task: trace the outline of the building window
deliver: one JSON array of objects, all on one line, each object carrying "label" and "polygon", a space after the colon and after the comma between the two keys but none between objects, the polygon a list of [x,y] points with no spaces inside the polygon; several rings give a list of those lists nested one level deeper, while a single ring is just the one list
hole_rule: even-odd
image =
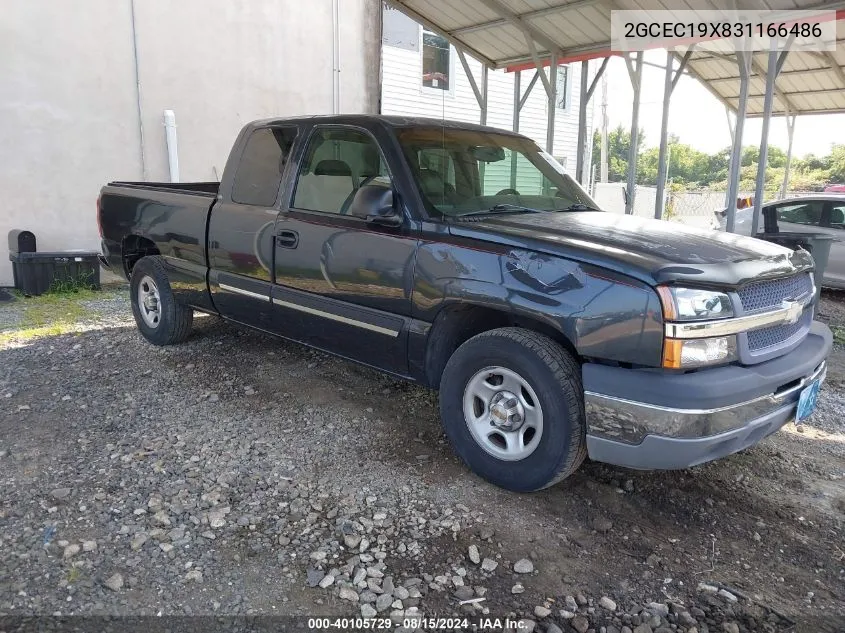
[{"label": "building window", "polygon": [[564,65],[562,66],[558,66],[557,71],[556,100],[558,109],[565,110],[569,108],[570,102],[569,86],[568,82],[569,70],[569,66]]},{"label": "building window", "polygon": [[423,49],[422,86],[443,90],[449,90],[450,78],[450,46],[447,40],[434,32],[423,29]]}]

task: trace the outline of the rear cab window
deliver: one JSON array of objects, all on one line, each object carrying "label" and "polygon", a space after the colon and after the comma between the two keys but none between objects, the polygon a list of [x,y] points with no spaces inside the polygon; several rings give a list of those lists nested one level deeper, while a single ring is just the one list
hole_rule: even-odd
[{"label": "rear cab window", "polygon": [[285,168],[298,131],[296,127],[288,126],[284,127],[267,127],[254,130],[246,142],[234,179],[232,190],[232,200],[237,203],[258,206],[272,206],[277,199]]}]

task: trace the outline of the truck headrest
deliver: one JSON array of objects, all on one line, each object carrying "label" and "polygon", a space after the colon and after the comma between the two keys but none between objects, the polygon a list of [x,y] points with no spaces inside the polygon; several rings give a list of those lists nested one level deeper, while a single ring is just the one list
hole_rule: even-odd
[{"label": "truck headrest", "polygon": [[327,159],[319,162],[314,169],[314,175],[342,176],[346,176],[351,178],[352,174],[351,168],[345,161],[334,159]]}]

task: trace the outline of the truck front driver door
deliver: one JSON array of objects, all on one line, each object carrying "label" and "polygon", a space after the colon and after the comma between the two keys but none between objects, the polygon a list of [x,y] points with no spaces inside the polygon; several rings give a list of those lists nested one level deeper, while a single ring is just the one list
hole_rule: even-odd
[{"label": "truck front driver door", "polygon": [[274,308],[277,331],[322,348],[400,374],[407,374],[406,339],[410,320],[414,257],[417,245],[417,234],[405,220],[395,226],[373,223],[357,213],[352,201],[359,188],[369,184],[392,188],[391,174],[375,139],[367,130],[348,126],[328,125],[314,127],[300,163],[288,209],[283,207],[276,224]]}]

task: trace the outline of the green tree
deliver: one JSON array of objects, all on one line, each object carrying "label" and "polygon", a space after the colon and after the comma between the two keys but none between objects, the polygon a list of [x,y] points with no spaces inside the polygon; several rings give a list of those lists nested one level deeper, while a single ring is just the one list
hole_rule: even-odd
[{"label": "green tree", "polygon": [[[611,182],[625,181],[627,177],[628,158],[631,142],[631,133],[620,125],[616,128],[608,131],[608,177]],[[593,139],[593,164],[600,166],[601,133],[596,129]],[[639,168],[639,160],[644,149],[645,135],[642,129],[638,131],[638,170]]]},{"label": "green tree", "polygon": [[774,146],[770,146],[768,149],[767,158],[767,164],[769,168],[781,168],[785,167],[786,161],[786,152],[778,147]]},{"label": "green tree", "polygon": [[747,167],[755,163],[759,162],[759,147],[755,146],[746,146],[742,148],[741,157],[741,162],[740,160],[741,167]]},{"label": "green tree", "polygon": [[808,170],[827,170],[830,166],[829,161],[829,157],[817,157],[813,154],[808,154],[803,158],[798,161],[801,169]]},{"label": "green tree", "polygon": [[[671,182],[681,188],[726,190],[730,164],[731,148],[726,148],[711,156],[679,141],[678,136],[670,135],[668,143],[669,158],[668,167],[668,176]],[[828,183],[845,183],[845,144],[834,144],[827,156],[808,155],[793,159],[788,189],[798,191],[821,191]],[[630,141],[630,133],[620,126],[608,133],[609,177],[611,181],[626,181]],[[781,149],[773,146],[768,148],[764,184],[767,200],[777,195],[782,184],[786,162],[786,153]],[[644,148],[645,135],[640,130],[640,140],[637,168],[637,184],[653,186],[657,184],[659,151],[657,147]],[[759,147],[747,146],[742,149],[740,171],[740,190],[755,191],[759,158]],[[593,139],[593,161],[598,166],[600,158],[600,136],[597,130]]]},{"label": "green tree", "polygon": [[[715,170],[716,175],[726,178],[727,170],[727,162],[721,165],[718,157],[711,156],[679,141],[676,136],[671,136],[667,145],[668,151],[668,179],[686,188],[699,188],[708,186],[713,180],[714,164],[720,168]],[[648,149],[641,153],[638,163],[638,183],[648,185],[656,185],[658,176],[658,170],[659,148]]]},{"label": "green tree", "polygon": [[845,145],[841,144],[836,144],[832,146],[832,150],[829,159],[829,180],[838,184],[845,184]]}]

